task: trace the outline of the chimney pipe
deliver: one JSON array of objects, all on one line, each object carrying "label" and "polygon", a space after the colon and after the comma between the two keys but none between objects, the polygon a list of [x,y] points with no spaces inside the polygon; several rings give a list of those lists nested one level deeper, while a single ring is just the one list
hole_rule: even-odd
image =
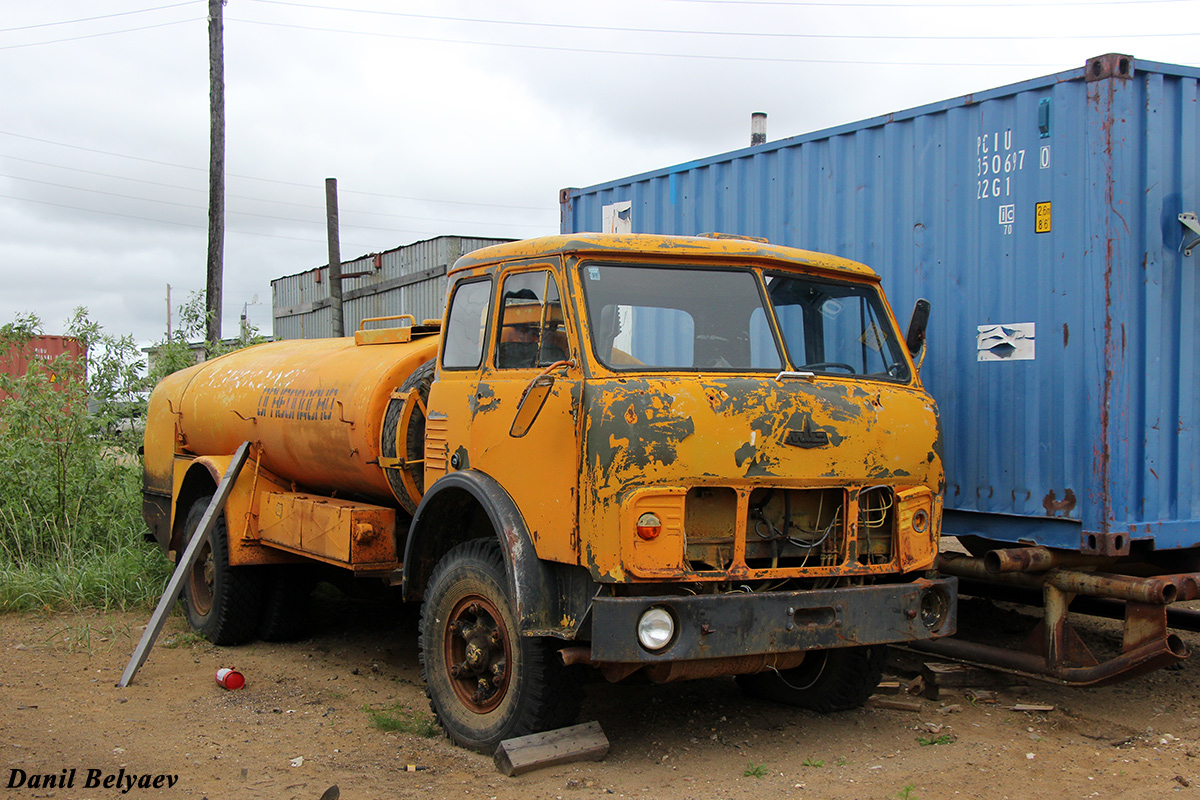
[{"label": "chimney pipe", "polygon": [[751,116],[751,135],[750,146],[755,146],[765,144],[766,140],[766,124],[767,114],[764,112],[753,112]]}]

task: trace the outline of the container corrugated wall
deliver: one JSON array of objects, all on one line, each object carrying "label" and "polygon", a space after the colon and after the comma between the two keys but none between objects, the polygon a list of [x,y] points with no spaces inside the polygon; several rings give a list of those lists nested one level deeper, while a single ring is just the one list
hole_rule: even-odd
[{"label": "container corrugated wall", "polygon": [[[348,335],[358,328],[363,319],[404,314],[413,314],[418,324],[424,319],[441,318],[446,294],[446,271],[460,256],[478,249],[510,240],[442,236],[342,263],[343,275],[359,275],[343,279],[343,330]],[[273,309],[273,334],[276,339],[307,338],[325,338],[333,335],[327,266],[272,281]]]},{"label": "container corrugated wall", "polygon": [[688,234],[716,231],[762,236],[779,243],[846,256],[876,268],[902,324],[918,296],[930,298],[933,309],[922,379],[939,402],[944,428],[947,477],[947,531],[1108,552],[1124,552],[1130,539],[1150,539],[1158,549],[1200,546],[1200,353],[1200,246],[1187,258],[1182,252],[1194,236],[1178,218],[1182,212],[1200,212],[1200,105],[1197,94],[1198,69],[1105,55],[1076,70],[562,194],[562,233],[602,230],[606,207],[629,210],[617,216],[633,232]]}]

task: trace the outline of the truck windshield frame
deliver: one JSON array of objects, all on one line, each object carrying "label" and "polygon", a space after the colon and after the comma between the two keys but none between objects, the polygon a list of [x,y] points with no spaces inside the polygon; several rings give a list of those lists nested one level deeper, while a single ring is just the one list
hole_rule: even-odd
[{"label": "truck windshield frame", "polygon": [[796,371],[884,380],[907,383],[911,380],[911,371],[902,351],[900,333],[885,308],[879,290],[873,286],[767,269],[763,277],[789,360]]},{"label": "truck windshield frame", "polygon": [[[838,377],[909,382],[911,370],[897,349],[898,333],[875,287],[864,283],[833,280],[752,265],[667,265],[647,263],[584,261],[577,267],[590,322],[589,335],[593,356],[607,369],[620,372],[648,371],[697,373],[754,372],[777,374],[784,369]],[[847,324],[857,320],[865,323],[860,330],[847,332]],[[828,352],[829,357],[809,358],[809,353]],[[804,306],[824,297],[824,306]],[[840,335],[836,341],[826,341],[826,333]]]}]

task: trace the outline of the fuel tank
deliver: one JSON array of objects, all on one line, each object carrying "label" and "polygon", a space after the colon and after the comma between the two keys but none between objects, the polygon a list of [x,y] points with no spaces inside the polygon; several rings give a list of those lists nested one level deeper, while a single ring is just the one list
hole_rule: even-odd
[{"label": "fuel tank", "polygon": [[259,446],[262,466],[305,491],[366,497],[391,503],[394,494],[379,463],[381,429],[392,395],[421,364],[435,357],[439,336],[401,328],[367,332],[371,336],[305,340],[286,340],[258,345],[213,359],[167,377],[155,389],[149,402],[145,442],[145,490],[170,495],[175,454],[229,455],[245,440]]}]

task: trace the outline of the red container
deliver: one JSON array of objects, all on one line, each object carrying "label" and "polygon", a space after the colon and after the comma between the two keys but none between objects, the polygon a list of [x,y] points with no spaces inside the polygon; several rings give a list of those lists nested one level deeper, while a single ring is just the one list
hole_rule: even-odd
[{"label": "red container", "polygon": [[227,668],[217,669],[215,680],[218,685],[228,690],[234,690],[243,688],[245,684],[245,678],[241,673],[234,669]]},{"label": "red container", "polygon": [[[82,363],[87,355],[80,341],[71,337],[43,335],[34,337],[27,345],[4,352],[0,352],[0,372],[19,377],[27,373],[31,361],[38,360],[48,363],[53,362],[61,356],[65,356]],[[84,380],[85,370],[78,370],[78,380]],[[0,401],[7,396],[0,391]]]}]

